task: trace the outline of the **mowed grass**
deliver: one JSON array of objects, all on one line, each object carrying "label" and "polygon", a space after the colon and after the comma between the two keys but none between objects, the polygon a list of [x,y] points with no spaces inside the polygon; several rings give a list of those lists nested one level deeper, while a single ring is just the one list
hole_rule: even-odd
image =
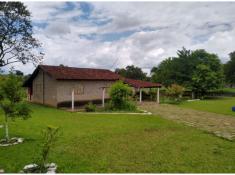
[{"label": "mowed grass", "polygon": [[[231,142],[193,128],[172,122],[161,118],[157,116],[141,115],[94,115],[74,113],[37,105],[30,105],[33,111],[32,118],[25,121],[19,120],[10,123],[10,135],[22,137],[26,138],[25,143],[9,147],[0,147],[0,169],[3,168],[7,172],[18,172],[27,164],[31,163],[38,155],[40,151],[39,145],[42,140],[41,131],[48,125],[59,126],[62,132],[56,145],[53,149],[50,156],[50,162],[54,162],[58,164],[58,171],[62,173],[125,173],[134,173],[187,172],[192,172],[196,173],[203,172],[219,173],[226,172],[235,172],[235,142]],[[0,114],[0,123],[3,123],[4,119],[2,114]],[[3,137],[3,129],[0,128],[0,137]]]},{"label": "mowed grass", "polygon": [[228,115],[235,116],[235,112],[232,111],[232,107],[235,106],[235,97],[228,97],[226,98],[211,99],[207,100],[194,101],[188,102],[186,101],[180,104],[181,108],[182,107],[190,108],[198,110],[211,112]]}]

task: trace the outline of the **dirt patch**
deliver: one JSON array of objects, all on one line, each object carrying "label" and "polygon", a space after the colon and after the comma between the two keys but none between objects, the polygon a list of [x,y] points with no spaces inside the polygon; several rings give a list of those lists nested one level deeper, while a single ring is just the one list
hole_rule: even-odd
[{"label": "dirt patch", "polygon": [[235,138],[235,117],[225,115],[199,111],[191,109],[187,109],[172,105],[163,104],[159,105],[153,102],[145,102],[141,104],[140,103],[140,108],[151,112],[164,118],[170,119],[191,126],[207,131],[221,137],[225,138],[229,140],[234,140]]}]

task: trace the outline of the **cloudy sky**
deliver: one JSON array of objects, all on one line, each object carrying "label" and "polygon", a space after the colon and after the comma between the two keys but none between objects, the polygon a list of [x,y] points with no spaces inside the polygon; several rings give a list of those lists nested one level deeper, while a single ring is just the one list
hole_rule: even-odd
[{"label": "cloudy sky", "polygon": [[[170,56],[175,56],[177,50],[182,48],[183,46],[189,49],[205,49],[211,52],[217,53],[223,63],[228,60],[228,53],[235,51],[235,2],[132,2],[66,2],[25,2],[32,14],[35,37],[39,39],[43,46],[45,57],[43,64],[57,65],[62,64],[69,66],[84,67],[91,67],[113,69],[133,64],[144,69],[147,72],[154,66],[158,65],[161,61]],[[34,68],[32,65],[22,66],[18,64],[16,68],[20,69],[26,73],[31,73]]]}]

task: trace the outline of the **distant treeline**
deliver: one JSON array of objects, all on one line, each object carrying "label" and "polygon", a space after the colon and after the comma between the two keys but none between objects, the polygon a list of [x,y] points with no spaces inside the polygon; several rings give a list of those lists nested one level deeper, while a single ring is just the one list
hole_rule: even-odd
[{"label": "distant treeline", "polygon": [[194,50],[195,51],[188,50],[183,47],[182,49],[177,51],[177,57],[170,57],[163,60],[160,64],[155,66],[151,70],[151,74],[148,78],[147,74],[142,71],[142,69],[133,65],[120,69],[116,69],[115,72],[125,77],[162,83],[166,87],[167,87],[173,84],[177,84],[183,86],[191,92],[204,95],[216,90],[221,89],[228,85],[231,86],[235,84],[235,52],[229,53],[230,60],[226,64],[222,64],[217,54],[208,52],[202,49]]}]

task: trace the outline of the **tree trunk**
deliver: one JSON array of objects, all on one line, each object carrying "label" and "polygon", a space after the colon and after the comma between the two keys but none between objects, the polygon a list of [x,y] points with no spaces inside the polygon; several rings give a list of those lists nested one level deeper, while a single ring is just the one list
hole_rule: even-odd
[{"label": "tree trunk", "polygon": [[9,141],[9,135],[8,122],[8,118],[9,117],[5,116],[5,137],[6,141]]}]

